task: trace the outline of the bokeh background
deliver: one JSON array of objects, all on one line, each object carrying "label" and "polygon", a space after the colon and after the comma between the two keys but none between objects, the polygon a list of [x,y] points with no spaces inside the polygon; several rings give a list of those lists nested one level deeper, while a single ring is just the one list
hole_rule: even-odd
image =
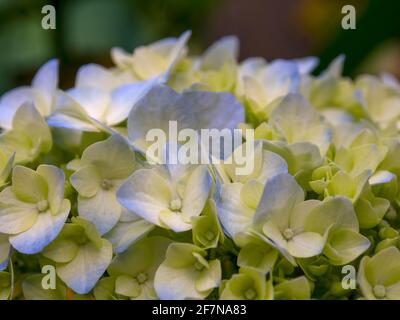
[{"label": "bokeh background", "polygon": [[[32,77],[39,66],[50,58],[56,57],[61,60],[61,89],[72,87],[76,71],[81,64],[95,62],[107,66],[111,65],[109,51],[112,46],[120,46],[129,51],[141,44],[146,44],[167,36],[176,36],[188,29],[194,31],[190,43],[191,53],[198,53],[221,36],[235,34],[241,41],[241,59],[252,56],[260,56],[270,60],[276,58],[294,58],[311,55],[320,56],[321,63],[318,71],[324,69],[333,58],[342,53],[347,55],[344,73],[352,76],[365,72],[377,74],[384,71],[400,77],[400,0],[207,0],[22,0],[0,0],[0,94],[18,85],[30,83]],[[357,12],[357,30],[343,30],[341,26],[341,8],[348,3],[354,5]],[[41,25],[41,8],[47,4],[55,5],[57,30],[42,30]]]}]

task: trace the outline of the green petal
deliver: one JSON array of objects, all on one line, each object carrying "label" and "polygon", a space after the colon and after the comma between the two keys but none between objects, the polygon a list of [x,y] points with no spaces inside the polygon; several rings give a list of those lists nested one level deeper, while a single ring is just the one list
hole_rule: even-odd
[{"label": "green petal", "polygon": [[75,190],[83,197],[93,197],[97,193],[100,188],[101,182],[101,177],[98,172],[95,166],[91,165],[87,165],[76,172],[70,177],[70,181]]},{"label": "green petal", "polygon": [[299,300],[306,300],[310,299],[311,295],[311,290],[309,282],[306,277],[302,276],[297,278],[285,281],[279,284],[274,287],[275,295],[276,299]]},{"label": "green petal", "polygon": [[31,169],[24,167],[20,166],[16,166],[13,171],[12,184],[12,189],[15,194],[17,198],[25,202],[35,203],[35,204],[43,200],[48,200],[48,186],[45,178],[38,173]]},{"label": "green petal", "polygon": [[135,298],[140,295],[141,291],[141,288],[138,282],[133,278],[131,276],[121,275],[116,278],[115,287],[115,292],[118,294],[128,297]]},{"label": "green petal", "polygon": [[289,225],[290,213],[295,205],[304,200],[304,190],[300,187],[292,176],[288,174],[280,174],[268,181],[265,186],[264,191],[254,217],[253,222],[256,225],[262,225],[267,221],[271,221],[281,228],[285,228]]},{"label": "green petal", "polygon": [[208,292],[214,288],[218,287],[220,283],[222,275],[221,266],[221,265],[219,260],[213,260],[209,262],[209,267],[204,269],[200,274],[197,279],[195,285],[197,291],[202,292]]},{"label": "green petal", "polygon": [[324,254],[329,258],[331,263],[335,265],[344,265],[349,263],[354,260],[369,248],[370,244],[369,240],[365,237],[357,232],[353,230],[345,229],[340,229],[338,230],[334,230],[330,236],[327,244],[324,250]]},{"label": "green petal", "polygon": [[115,291],[115,277],[105,277],[100,279],[93,290],[93,293],[97,301],[98,300],[114,300],[116,299],[114,291]]},{"label": "green petal", "polygon": [[295,235],[292,239],[288,241],[287,247],[288,251],[292,256],[300,258],[306,258],[315,256],[321,253],[325,244],[325,240],[320,234],[312,232],[302,232],[302,233]]},{"label": "green petal", "polygon": [[204,250],[194,245],[187,243],[172,243],[168,248],[166,256],[165,265],[174,268],[183,268],[191,266],[197,261],[193,254],[194,253],[200,254],[203,258],[206,254]]},{"label": "green petal", "polygon": [[22,202],[15,198],[15,196],[11,190],[11,187],[10,187],[3,190],[0,194],[0,232],[8,234],[17,234],[25,231],[32,227],[36,221],[38,217],[38,213],[36,207],[36,205]]},{"label": "green petal", "polygon": [[25,278],[22,283],[22,288],[25,300],[66,300],[66,294],[67,290],[65,286],[59,281],[57,281],[55,289],[47,289],[47,290],[42,287],[42,280],[45,274],[34,274],[36,275],[31,275]]},{"label": "green petal", "polygon": [[48,165],[40,165],[37,169],[37,173],[43,177],[47,184],[48,188],[48,196],[47,196],[52,214],[56,215],[59,211],[64,199],[64,194],[65,176],[62,170],[54,166]]},{"label": "green petal", "polygon": [[80,247],[76,256],[68,263],[57,265],[57,274],[71,289],[80,294],[86,294],[92,289],[103,274],[110,263],[112,258],[112,246],[108,241],[103,239],[102,242],[102,247],[99,249],[91,243],[88,243]]},{"label": "green petal", "polygon": [[113,135],[106,140],[93,144],[86,149],[82,155],[82,162],[84,163],[93,165],[105,179],[118,180],[127,178],[133,171],[135,167],[135,156],[129,145],[127,143],[124,138],[119,135]]},{"label": "green petal", "polygon": [[132,245],[124,252],[117,255],[112,262],[108,269],[108,273],[113,276],[123,275],[123,274],[135,277],[141,272],[146,272],[151,279],[153,277],[158,267],[165,258],[167,249],[172,240],[161,237],[151,237],[149,238],[145,238]]},{"label": "green petal", "polygon": [[278,251],[271,246],[265,243],[261,242],[250,242],[243,247],[240,251],[238,256],[237,261],[238,266],[243,267],[251,267],[265,273],[272,271],[275,263],[278,257]]},{"label": "green petal", "polygon": [[379,284],[387,286],[391,285],[400,281],[400,254],[399,250],[395,247],[390,247],[379,252],[371,258],[365,266],[365,273],[368,280],[372,285]]},{"label": "green petal", "polygon": [[356,231],[359,229],[357,218],[352,204],[350,200],[344,197],[331,197],[325,199],[321,204],[312,210],[305,220],[304,229],[308,231],[316,232],[322,235],[331,227],[335,229],[347,228]]}]

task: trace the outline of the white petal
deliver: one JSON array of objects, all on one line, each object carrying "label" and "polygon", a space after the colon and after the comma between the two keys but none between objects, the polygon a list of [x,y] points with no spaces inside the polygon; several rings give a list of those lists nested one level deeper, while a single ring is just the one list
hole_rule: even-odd
[{"label": "white petal", "polygon": [[21,105],[26,102],[30,101],[34,101],[34,98],[32,94],[32,90],[28,87],[20,87],[10,91],[6,93],[1,97],[0,104],[0,127],[8,130],[12,128],[12,121],[16,112]]},{"label": "white petal", "polygon": [[187,217],[194,217],[200,215],[205,205],[206,200],[209,196],[211,187],[213,182],[211,175],[206,166],[198,166],[191,175],[187,183],[184,194],[182,206],[182,213]]},{"label": "white petal", "polygon": [[194,268],[191,266],[188,268],[172,268],[162,264],[158,269],[155,276],[154,284],[158,297],[162,300],[173,300],[196,299],[201,299],[205,298],[204,293],[197,291],[195,286],[196,282],[197,274]]},{"label": "white petal", "polygon": [[193,128],[204,129],[211,128],[221,129],[228,129],[232,130],[237,128],[240,123],[244,122],[244,108],[232,94],[221,92],[211,92],[189,91],[184,93],[179,102],[182,106],[187,106],[188,111],[194,113],[197,120]]},{"label": "white petal", "polygon": [[96,88],[89,88],[74,88],[67,91],[67,94],[75,100],[86,112],[89,116],[97,120],[102,121],[110,101],[110,97],[108,93],[100,89]]},{"label": "white petal", "polygon": [[109,265],[112,258],[112,246],[108,241],[103,239],[103,245],[101,249],[98,249],[91,243],[81,246],[75,258],[71,262],[57,266],[57,274],[71,289],[80,294],[86,294],[94,287]]},{"label": "white petal", "polygon": [[31,228],[24,232],[10,237],[10,242],[13,247],[20,252],[26,254],[34,254],[42,251],[44,247],[48,245],[51,241],[55,239],[61,230],[68,216],[70,209],[70,202],[66,199],[63,203],[60,213],[54,216],[49,212],[39,214],[36,222]]},{"label": "white petal", "polygon": [[25,206],[9,206],[0,208],[0,232],[10,234],[17,234],[25,231],[29,229],[36,222],[37,216],[37,210],[35,205]]},{"label": "white petal", "polygon": [[384,170],[380,171],[378,171],[373,175],[369,178],[369,184],[372,185],[377,185],[387,183],[392,181],[395,177],[396,176],[392,173],[388,171]]},{"label": "white petal", "polygon": [[291,61],[279,60],[275,60],[266,66],[260,75],[262,84],[265,86],[265,89],[268,99],[266,102],[268,104],[274,100],[287,94],[297,92],[300,84],[300,74],[299,69],[297,63]]},{"label": "white petal", "polygon": [[148,80],[142,81],[131,84],[122,85],[114,90],[111,94],[111,98],[110,105],[105,115],[106,123],[111,126],[118,124],[127,119],[129,114],[131,110],[139,100],[145,96],[156,83],[156,79],[150,79]]},{"label": "white petal", "polygon": [[38,71],[32,81],[32,86],[37,89],[47,92],[53,92],[57,90],[58,82],[58,73],[59,63],[57,59],[52,59],[43,65]]},{"label": "white petal", "polygon": [[288,243],[288,251],[292,256],[300,258],[307,258],[315,256],[321,253],[325,244],[325,240],[320,234],[312,232],[304,232],[294,236]]},{"label": "white petal", "polygon": [[295,205],[304,200],[304,191],[290,174],[283,173],[274,177],[267,182],[265,186],[264,191],[254,217],[254,223],[257,224],[266,222],[268,220],[272,220],[281,228],[287,228],[289,221],[290,214]]},{"label": "white petal", "polygon": [[110,91],[114,89],[116,85],[115,77],[110,70],[107,69],[100,65],[92,63],[80,67],[77,73],[75,84],[76,87],[91,87],[98,88],[102,89],[106,91]]},{"label": "white petal", "polygon": [[122,206],[135,213],[150,222],[157,225],[162,226],[159,217],[160,212],[169,208],[171,196],[170,187],[167,180],[158,173],[157,169],[140,169],[133,174],[120,188],[117,194],[118,200]]},{"label": "white petal", "polygon": [[112,243],[115,253],[119,253],[123,252],[134,243],[142,238],[149,232],[154,228],[154,225],[142,219],[137,220],[128,222],[120,222],[109,232],[104,236]]},{"label": "white petal", "polygon": [[121,205],[117,202],[116,195],[114,190],[108,190],[106,191],[100,188],[96,194],[96,195],[90,198],[79,196],[78,201],[78,211],[80,216],[93,223],[96,227],[98,231],[101,235],[111,230],[116,224],[120,218],[122,209]]},{"label": "white petal", "polygon": [[319,63],[319,59],[316,57],[304,57],[306,58],[297,59],[295,60],[298,66],[300,74],[308,74],[313,71],[318,64]]},{"label": "white petal", "polygon": [[234,237],[238,233],[244,231],[247,227],[251,225],[254,213],[254,210],[246,206],[241,200],[241,196],[242,184],[238,183],[234,183],[228,184],[222,186],[221,200],[218,204],[218,216],[225,231],[230,237]]}]

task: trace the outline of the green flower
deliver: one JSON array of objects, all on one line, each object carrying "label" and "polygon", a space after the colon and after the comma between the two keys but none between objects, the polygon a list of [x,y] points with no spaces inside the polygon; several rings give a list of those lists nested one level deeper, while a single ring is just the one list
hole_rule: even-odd
[{"label": "green flower", "polygon": [[223,182],[227,183],[234,182],[232,183],[239,182],[244,184],[250,181],[257,181],[263,184],[268,180],[274,176],[281,173],[288,173],[288,167],[286,161],[278,154],[264,149],[261,141],[257,141],[254,146],[254,151],[250,154],[246,155],[246,161],[254,163],[254,167],[251,173],[245,174],[240,172],[241,165],[237,163],[237,159],[240,159],[240,155],[246,150],[246,143],[243,144],[236,148],[230,157],[220,165],[215,165],[222,178]]},{"label": "green flower", "polygon": [[388,148],[382,145],[370,144],[365,144],[348,149],[343,147],[337,150],[334,161],[337,166],[341,169],[348,173],[354,177],[361,175],[365,171],[375,172],[378,166],[386,156]]},{"label": "green flower", "polygon": [[400,109],[398,108],[400,101],[400,93],[384,83],[382,80],[372,76],[366,75],[359,77],[356,82],[356,87],[359,93],[359,99],[360,103],[366,112],[366,116],[377,123],[377,124],[383,128],[398,120],[400,115]]},{"label": "green flower", "polygon": [[275,247],[283,254],[294,264],[296,264],[293,257],[304,258],[315,256],[322,252],[327,236],[326,230],[322,233],[313,231],[308,228],[306,222],[309,216],[314,209],[320,205],[320,201],[314,200],[310,200],[304,201],[304,191],[296,182],[294,178],[288,174],[281,174],[270,180],[266,185],[252,222],[254,233],[262,238],[269,244]]},{"label": "green flower", "polygon": [[45,257],[55,262],[57,274],[63,282],[74,291],[80,294],[86,294],[94,287],[111,262],[112,256],[112,246],[109,241],[100,237],[94,225],[84,219],[73,217],[72,223],[66,224],[57,238],[48,246],[44,249],[43,254]]},{"label": "green flower", "polygon": [[13,171],[12,180],[12,186],[6,188],[0,194],[0,232],[9,235],[9,240],[12,246],[17,250],[26,254],[32,254],[40,252],[46,246],[59,234],[67,218],[70,211],[70,201],[64,198],[64,186],[65,178],[62,170],[50,165],[40,165],[36,171],[22,166],[16,166]]},{"label": "green flower", "polygon": [[[220,201],[217,201],[218,211],[218,215],[223,227],[227,234],[233,238],[238,234],[246,229],[251,223],[263,191],[264,184],[276,176],[282,173],[287,173],[288,170],[286,162],[282,157],[275,153],[264,149],[262,143],[256,143],[254,153],[249,157],[249,161],[254,161],[254,169],[249,175],[237,175],[237,170],[240,166],[232,160],[232,164],[225,164],[217,170],[225,183],[221,186],[220,195]],[[234,151],[233,159],[237,159],[234,154],[242,148],[245,148],[245,143]]]},{"label": "green flower", "polygon": [[118,200],[129,211],[134,212],[147,221],[158,226],[178,232],[187,231],[192,229],[192,218],[200,216],[209,197],[214,182],[207,166],[203,165],[184,165],[178,164],[167,166],[159,166],[148,169],[140,169],[134,172],[121,187],[118,192]]},{"label": "green flower", "polygon": [[358,281],[362,294],[366,299],[371,300],[381,299],[398,300],[400,299],[400,251],[395,247],[388,247],[372,257],[365,257],[361,260],[358,275]]},{"label": "green flower", "polygon": [[266,282],[265,273],[256,270],[252,268],[241,267],[238,274],[233,275],[231,279],[225,280],[221,286],[220,291],[220,300],[272,300],[274,295],[272,283],[272,279],[267,281]]},{"label": "green flower", "polygon": [[[116,256],[113,260],[107,271],[113,280],[101,283],[94,290],[95,297],[102,300],[106,297],[109,298],[146,300],[151,299],[157,299],[157,295],[154,288],[154,276],[159,266],[165,258],[166,251],[169,245],[172,241],[166,238],[158,237],[152,237],[140,240],[123,253]],[[111,290],[105,290],[107,286]],[[104,295],[108,291],[108,297]]]},{"label": "green flower", "polygon": [[370,186],[371,185],[367,184],[355,205],[356,214],[361,228],[372,228],[379,224],[385,215],[388,210],[390,206],[389,200],[380,197],[376,197],[372,191]]},{"label": "green flower", "polygon": [[[93,223],[96,227],[101,235],[111,230],[124,215],[129,216],[129,212],[126,212],[118,202],[116,196],[117,191],[125,179],[129,177],[133,172],[136,166],[135,155],[123,138],[118,135],[114,135],[106,140],[95,143],[88,147],[83,153],[77,171],[70,178],[71,184],[78,192],[78,208],[79,216]],[[138,219],[133,213],[131,220]]]},{"label": "green flower", "polygon": [[155,277],[154,284],[158,297],[163,300],[201,299],[205,298],[211,293],[213,289],[219,286],[221,281],[221,266],[219,260],[215,260],[207,261],[206,257],[207,255],[206,251],[194,245],[187,243],[172,243],[169,247],[166,254],[166,258],[157,271]]},{"label": "green flower", "polygon": [[357,202],[363,191],[368,184],[368,180],[371,175],[371,171],[365,171],[359,175],[355,177],[353,177],[349,174],[343,171],[338,171],[332,178],[328,183],[324,195],[325,197],[332,196],[344,196],[350,199],[353,203]]},{"label": "green flower", "polygon": [[310,299],[311,295],[311,286],[309,281],[305,276],[300,276],[300,277],[284,281],[274,287],[275,299],[282,300],[306,300]]},{"label": "green flower", "polygon": [[202,215],[192,218],[192,223],[193,227],[192,229],[193,243],[196,245],[205,249],[213,248],[217,247],[219,242],[223,243],[225,237],[222,229],[219,222],[217,214],[217,209],[214,201],[209,199],[206,204],[204,209]]},{"label": "green flower", "polygon": [[266,119],[270,114],[271,110],[284,99],[287,95],[299,92],[302,81],[315,66],[318,61],[314,58],[308,58],[297,60],[285,60],[279,59],[267,64],[263,59],[251,58],[242,62],[239,70],[239,74],[237,88],[237,94],[244,97],[248,108],[248,114],[255,122]]},{"label": "green flower", "polygon": [[236,82],[237,70],[237,62],[239,47],[238,39],[233,36],[228,36],[219,40],[210,46],[199,60],[194,70],[194,78],[197,80],[193,87],[198,90],[207,91],[213,91],[217,92],[230,91],[233,89]]},{"label": "green flower", "polygon": [[271,113],[269,120],[269,124],[273,130],[277,139],[285,141],[289,144],[292,144],[298,142],[307,142],[316,145],[319,149],[322,156],[326,154],[332,139],[332,131],[320,115],[312,107],[303,96],[296,94],[288,94],[276,108]]},{"label": "green flower", "polygon": [[161,40],[147,46],[137,47],[132,55],[127,53],[120,48],[112,48],[111,55],[114,62],[120,69],[131,71],[139,80],[146,80],[155,77],[160,77],[166,80],[177,63],[184,55],[186,51],[186,44],[191,34],[191,31],[186,31],[178,38],[169,38]]},{"label": "green flower", "polygon": [[12,129],[1,134],[0,135],[0,147],[7,154],[11,155],[15,152],[15,162],[20,164],[32,162],[42,153],[47,153],[51,150],[52,144],[52,138],[50,130],[46,123],[40,114],[36,109],[32,103],[27,102],[18,108],[13,118],[12,125]]},{"label": "green flower", "polygon": [[328,258],[330,263],[334,265],[344,265],[354,260],[368,249],[370,245],[370,241],[364,236],[359,233],[359,225],[356,214],[349,199],[342,197],[331,197],[325,199],[320,205],[310,212],[305,222],[305,228],[313,232],[316,232],[322,235],[328,232],[328,236],[323,251],[324,255]]}]

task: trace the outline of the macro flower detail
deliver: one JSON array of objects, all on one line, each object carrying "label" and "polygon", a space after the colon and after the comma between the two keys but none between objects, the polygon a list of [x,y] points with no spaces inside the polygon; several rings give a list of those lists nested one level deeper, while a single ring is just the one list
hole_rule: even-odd
[{"label": "macro flower detail", "polygon": [[199,216],[203,209],[210,194],[213,183],[212,177],[206,165],[193,166],[181,165],[171,165],[173,166],[159,167],[148,169],[140,169],[134,172],[121,187],[118,192],[118,199],[122,206],[138,215],[152,224],[178,232],[186,231],[192,229],[192,223],[191,219]]},{"label": "macro flower detail", "polygon": [[130,148],[123,138],[117,135],[114,135],[106,140],[95,143],[88,147],[83,153],[80,160],[76,165],[78,170],[70,177],[71,184],[78,191],[78,208],[79,216],[93,223],[96,227],[101,235],[111,230],[117,223],[121,217],[123,209],[117,201],[116,194],[118,189],[125,179],[129,177],[133,172],[136,165],[134,152]]},{"label": "macro flower detail", "polygon": [[395,247],[391,246],[379,252],[372,257],[365,256],[360,263],[360,267],[358,277],[358,281],[363,295],[366,299],[373,300],[379,299],[400,300],[400,293],[399,289],[400,285],[400,277],[399,273],[400,263],[400,251]]},{"label": "macro flower detail", "polygon": [[194,245],[186,243],[173,243],[168,248],[165,259],[157,270],[154,281],[156,292],[160,299],[178,300],[183,299],[202,299],[209,295],[212,290],[220,285],[221,277],[221,268],[220,261],[216,259],[208,261],[206,258],[206,251]]},{"label": "macro flower detail", "polygon": [[7,267],[9,259],[11,247],[8,239],[8,235],[0,233],[0,271],[5,269]]},{"label": "macro flower detail", "polygon": [[24,164],[29,163],[37,159],[41,155],[47,153],[51,150],[53,142],[51,132],[45,121],[36,109],[32,103],[28,102],[18,108],[12,120],[12,128],[0,134],[0,146],[4,153],[9,156],[15,154],[14,158],[14,162],[18,164]]},{"label": "macro flower detail", "polygon": [[237,274],[233,275],[231,279],[224,281],[221,287],[221,295],[220,293],[221,300],[272,300],[274,294],[271,280],[266,281],[264,273],[263,273],[251,268],[242,267]]},{"label": "macro flower detail", "polygon": [[35,171],[26,167],[18,166],[14,168],[12,176],[12,185],[4,189],[0,194],[0,232],[9,235],[9,240],[12,246],[21,253],[30,254],[41,252],[45,246],[55,239],[62,228],[69,214],[71,205],[69,200],[64,199],[64,183],[65,179],[62,171],[54,166],[42,165]]},{"label": "macro flower detail", "polygon": [[8,156],[4,151],[0,150],[0,188],[5,185],[10,174],[12,170],[15,155]]},{"label": "macro flower detail", "polygon": [[57,95],[58,85],[58,68],[59,62],[56,60],[50,60],[39,69],[34,78],[30,87],[19,87],[8,92],[1,97],[0,104],[0,128],[8,130],[12,128],[13,118],[19,107],[25,103],[33,103],[38,112],[44,117],[50,115],[54,109]]},{"label": "macro flower detail", "polygon": [[[313,300],[400,299],[399,211],[400,207],[400,83],[393,75],[347,77],[344,55],[338,56],[320,73],[316,57],[268,61],[261,57],[242,60],[237,36],[225,36],[209,46],[203,53],[193,55],[188,46],[191,31],[167,38],[127,52],[120,48],[112,48],[110,66],[90,63],[77,68],[75,79],[69,79],[71,62],[62,56],[60,85],[58,89],[58,59],[50,60],[39,69],[30,85],[5,92],[0,100],[0,300],[179,300],[183,299],[226,300]],[[169,311],[157,302],[157,314]]]},{"label": "macro flower detail", "polygon": [[112,261],[112,246],[110,242],[100,237],[93,224],[81,218],[73,218],[71,223],[66,224],[56,239],[48,246],[44,249],[43,254],[45,257],[55,262],[57,274],[66,284],[76,292],[80,294],[85,294],[91,291]]},{"label": "macro flower detail", "polygon": [[112,283],[100,283],[94,290],[95,296],[100,300],[105,294],[122,299],[136,299],[140,300],[153,299],[157,299],[157,295],[154,288],[154,279],[156,271],[165,258],[166,251],[169,245],[172,241],[166,238],[158,237],[149,237],[136,243],[123,253],[118,255],[114,258],[107,271],[110,275],[110,278],[104,278],[103,281],[112,281]]},{"label": "macro flower detail", "polygon": [[[244,121],[244,111],[241,105],[232,94],[224,92],[186,91],[181,94],[166,86],[158,85],[152,88],[145,97],[136,104],[129,115],[128,122],[128,131],[129,139],[134,146],[139,150],[145,152],[151,144],[146,138],[148,132],[152,129],[156,128],[166,133],[169,133],[169,121],[176,121],[178,133],[181,129],[190,128],[195,130],[206,129],[226,129],[232,130],[238,127],[239,124]],[[171,137],[167,134],[167,143]]]}]

